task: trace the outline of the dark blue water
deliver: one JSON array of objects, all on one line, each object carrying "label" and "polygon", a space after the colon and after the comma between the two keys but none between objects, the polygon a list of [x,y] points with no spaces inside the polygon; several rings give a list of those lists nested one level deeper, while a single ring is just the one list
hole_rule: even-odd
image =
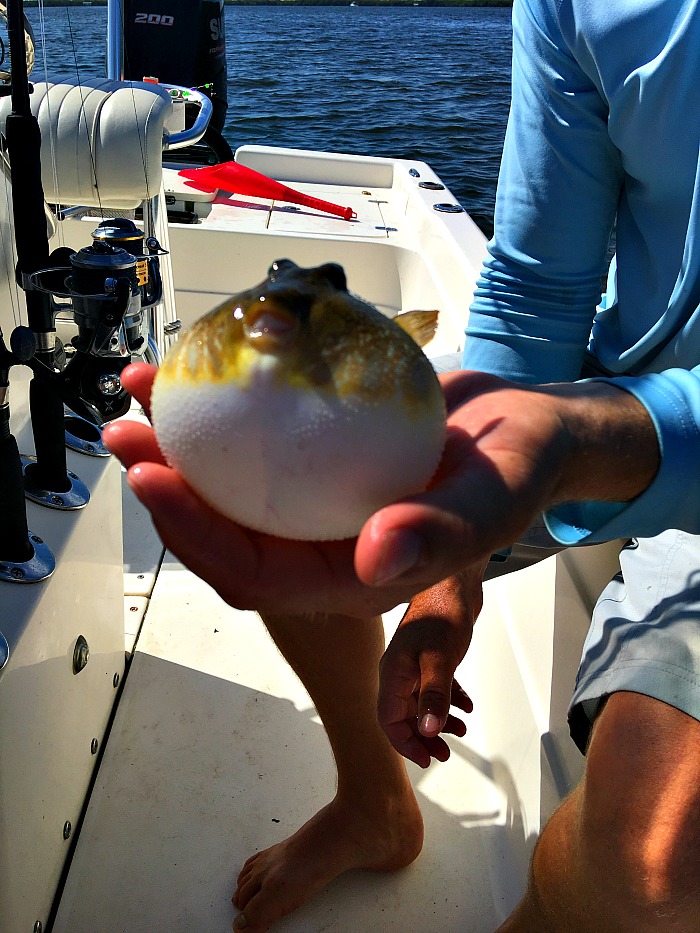
[{"label": "dark blue water", "polygon": [[[485,231],[490,232],[498,166],[508,108],[510,77],[510,9],[504,8],[347,7],[225,7],[227,29],[229,108],[224,134],[232,147],[251,143],[415,159],[429,162]],[[45,53],[49,76],[77,72],[82,78],[104,74],[106,11],[102,6],[45,9],[43,31],[38,9],[28,10],[38,45],[34,79],[42,78]]]}]

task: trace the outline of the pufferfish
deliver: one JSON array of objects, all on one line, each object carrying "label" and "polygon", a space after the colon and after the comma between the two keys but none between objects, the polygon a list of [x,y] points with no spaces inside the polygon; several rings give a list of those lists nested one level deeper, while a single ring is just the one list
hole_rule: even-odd
[{"label": "pufferfish", "polygon": [[356,536],[372,513],[398,499],[424,490],[436,469],[445,443],[445,404],[438,380],[421,347],[433,336],[437,323],[437,311],[412,311],[391,319],[370,304],[348,292],[344,269],[333,262],[305,270],[289,260],[279,260],[270,267],[267,278],[260,284],[229,299],[199,320],[170,350],[156,376],[152,398],[153,426],[164,457],[216,511],[247,527],[276,536],[300,540],[333,540]]}]

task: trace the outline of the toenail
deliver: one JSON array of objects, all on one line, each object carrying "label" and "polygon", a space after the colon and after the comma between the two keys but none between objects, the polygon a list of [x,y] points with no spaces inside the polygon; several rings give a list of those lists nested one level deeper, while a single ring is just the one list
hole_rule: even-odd
[{"label": "toenail", "polygon": [[247,928],[248,924],[246,919],[243,913],[240,913],[234,922],[233,927],[235,931],[243,930]]}]

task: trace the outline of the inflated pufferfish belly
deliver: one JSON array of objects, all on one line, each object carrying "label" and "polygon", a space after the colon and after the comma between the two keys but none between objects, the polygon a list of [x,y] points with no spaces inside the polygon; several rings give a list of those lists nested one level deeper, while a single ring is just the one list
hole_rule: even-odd
[{"label": "inflated pufferfish belly", "polygon": [[441,389],[429,362],[407,329],[426,342],[435,330],[437,312],[410,312],[392,321],[375,308],[347,292],[343,269],[335,263],[303,270],[287,259],[274,263],[265,282],[230,299],[198,321],[169,352],[155,379],[152,401],[153,428],[166,458],[209,505],[238,523],[263,532],[294,539],[329,540],[355,536],[372,513],[399,498],[423,491],[437,467],[445,440],[445,410]]}]

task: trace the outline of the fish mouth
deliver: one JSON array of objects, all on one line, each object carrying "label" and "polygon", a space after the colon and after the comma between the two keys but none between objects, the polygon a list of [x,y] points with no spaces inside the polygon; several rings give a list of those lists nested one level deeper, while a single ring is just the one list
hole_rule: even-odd
[{"label": "fish mouth", "polygon": [[328,263],[312,268],[301,268],[288,258],[274,261],[268,271],[268,279],[256,290],[257,296],[245,311],[243,329],[246,338],[254,348],[263,353],[279,353],[287,349],[295,339],[300,329],[308,322],[313,305],[327,291],[347,291],[345,274],[342,266],[335,263]]},{"label": "fish mouth", "polygon": [[292,311],[282,306],[277,302],[267,300],[265,296],[260,296],[253,306],[246,312],[243,330],[246,337],[256,349],[263,353],[278,352],[289,346],[299,330],[300,324],[300,317]]}]

